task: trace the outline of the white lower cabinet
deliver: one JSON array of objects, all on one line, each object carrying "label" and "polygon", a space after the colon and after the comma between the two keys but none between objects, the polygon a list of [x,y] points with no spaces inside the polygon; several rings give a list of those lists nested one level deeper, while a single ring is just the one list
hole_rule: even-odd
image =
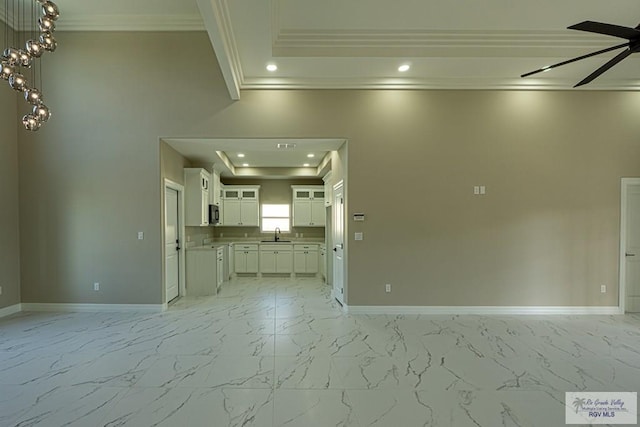
[{"label": "white lower cabinet", "polygon": [[326,281],[326,246],[324,245],[320,245],[319,248],[319,271],[321,274],[322,279]]},{"label": "white lower cabinet", "polygon": [[294,244],[294,273],[303,273],[316,274],[319,270],[319,250],[317,244]]},{"label": "white lower cabinet", "polygon": [[260,247],[260,273],[281,273],[290,274],[293,270],[293,246],[284,244],[262,244]]},{"label": "white lower cabinet", "polygon": [[234,253],[234,261],[235,273],[259,273],[258,250],[258,244],[240,244],[236,243]]},{"label": "white lower cabinet", "polygon": [[224,257],[225,247],[219,247],[216,251],[216,266],[217,264],[216,273],[216,280],[217,290],[219,291],[225,279]]},{"label": "white lower cabinet", "polygon": [[217,294],[224,280],[224,247],[220,247],[216,249],[207,249],[187,250],[186,259],[186,290],[188,296],[208,296]]},{"label": "white lower cabinet", "polygon": [[228,275],[227,280],[231,280],[233,273],[235,273],[235,244],[231,242],[228,246],[228,261],[227,259],[228,267]]}]

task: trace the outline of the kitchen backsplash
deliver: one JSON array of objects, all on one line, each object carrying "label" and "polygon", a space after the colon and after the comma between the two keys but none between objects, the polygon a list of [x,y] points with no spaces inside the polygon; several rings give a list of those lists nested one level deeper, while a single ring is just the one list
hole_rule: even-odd
[{"label": "kitchen backsplash", "polygon": [[185,227],[185,233],[187,237],[187,246],[199,246],[203,245],[204,239],[210,239],[214,237],[214,227]]},{"label": "kitchen backsplash", "polygon": [[[217,238],[254,238],[262,240],[270,238],[274,236],[274,232],[262,233],[258,227],[212,227],[214,236]],[[295,238],[314,239],[324,239],[325,235],[325,227],[294,227],[291,232],[282,232],[280,237],[295,239]]]}]

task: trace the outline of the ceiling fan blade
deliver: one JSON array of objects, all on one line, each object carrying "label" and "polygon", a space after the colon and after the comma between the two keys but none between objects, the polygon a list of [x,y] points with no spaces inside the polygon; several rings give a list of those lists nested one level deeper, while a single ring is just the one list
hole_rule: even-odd
[{"label": "ceiling fan blade", "polygon": [[640,32],[638,29],[593,21],[586,21],[567,27],[571,29],[601,34],[617,37],[629,40],[640,40]]},{"label": "ceiling fan blade", "polygon": [[630,47],[617,55],[609,61],[588,76],[573,87],[578,87],[589,83],[599,76],[630,55],[633,51]]},{"label": "ceiling fan blade", "polygon": [[608,48],[604,49],[584,55],[571,59],[555,64],[543,67],[539,69],[521,75],[521,77],[525,77],[542,72],[564,65],[584,59],[597,55],[618,49],[622,47],[628,47],[630,43],[625,43]]}]

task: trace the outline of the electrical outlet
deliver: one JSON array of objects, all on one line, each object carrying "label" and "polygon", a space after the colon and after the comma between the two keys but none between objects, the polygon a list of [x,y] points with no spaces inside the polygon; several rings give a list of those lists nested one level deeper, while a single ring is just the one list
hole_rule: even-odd
[{"label": "electrical outlet", "polygon": [[140,233],[139,231],[137,235],[138,239],[139,240],[144,240],[144,232],[140,231]]},{"label": "electrical outlet", "polygon": [[600,289],[601,293],[606,293],[606,285],[601,285],[601,288]]},{"label": "electrical outlet", "polygon": [[99,291],[100,289],[100,284],[99,282],[95,282],[93,285],[94,291]]},{"label": "electrical outlet", "polygon": [[386,293],[390,293],[391,291],[391,284],[385,284],[385,291]]}]

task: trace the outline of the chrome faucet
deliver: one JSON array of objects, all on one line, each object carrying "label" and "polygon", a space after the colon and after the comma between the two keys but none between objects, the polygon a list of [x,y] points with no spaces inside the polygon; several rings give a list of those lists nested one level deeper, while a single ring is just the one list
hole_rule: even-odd
[{"label": "chrome faucet", "polygon": [[279,238],[281,231],[279,227],[276,227],[274,231],[274,240],[275,242],[279,241],[280,237]]}]

